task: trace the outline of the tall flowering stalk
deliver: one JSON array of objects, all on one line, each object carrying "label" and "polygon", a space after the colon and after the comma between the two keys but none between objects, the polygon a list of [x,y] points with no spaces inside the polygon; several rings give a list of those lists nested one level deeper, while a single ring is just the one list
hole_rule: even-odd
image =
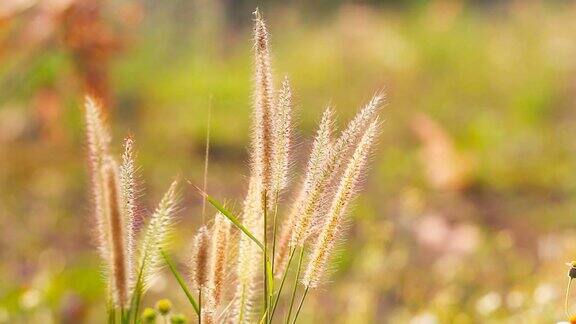
[{"label": "tall flowering stalk", "polygon": [[210,257],[208,281],[208,285],[210,293],[210,297],[213,301],[214,307],[218,307],[220,305],[224,291],[224,281],[225,281],[228,250],[230,246],[230,232],[231,224],[224,216],[219,213],[215,216],[212,234],[212,240],[210,250],[211,255]]},{"label": "tall flowering stalk", "polygon": [[[305,241],[311,233],[313,220],[316,213],[320,211],[320,205],[325,195],[330,184],[330,180],[340,171],[340,167],[343,162],[347,152],[351,149],[357,139],[371,120],[375,119],[382,99],[383,98],[377,95],[360,111],[334,143],[326,148],[320,148],[323,157],[319,158],[313,155],[312,157],[319,159],[317,168],[308,171],[305,184],[303,189],[305,192],[300,199],[295,202],[294,207],[297,215],[294,223],[292,235],[290,244],[293,248],[297,246],[302,247]],[[314,154],[318,152],[311,152]]]},{"label": "tall flowering stalk", "polygon": [[110,158],[103,164],[104,197],[103,197],[106,228],[106,241],[108,253],[109,273],[110,286],[115,304],[123,308],[127,306],[129,295],[130,266],[128,264],[131,252],[127,243],[129,235],[128,231],[132,228],[126,224],[128,219],[124,217],[121,201],[118,171],[116,163]]},{"label": "tall flowering stalk", "polygon": [[192,252],[191,263],[190,261],[191,268],[190,270],[192,283],[198,292],[199,300],[202,307],[199,316],[199,320],[206,320],[210,323],[212,315],[210,299],[209,298],[205,298],[208,287],[208,266],[210,258],[210,243],[211,239],[209,230],[206,226],[202,226],[198,231],[193,240]]},{"label": "tall flowering stalk", "polygon": [[138,264],[140,271],[140,280],[144,290],[150,286],[158,273],[164,265],[162,259],[162,251],[166,249],[169,242],[170,235],[175,222],[174,215],[177,209],[178,199],[178,194],[177,189],[178,185],[178,181],[173,181],[169,188],[163,196],[160,202],[151,217],[143,235],[140,247],[140,256]]},{"label": "tall flowering stalk", "polygon": [[131,288],[135,281],[135,276],[134,261],[136,249],[136,230],[135,226],[137,214],[137,198],[139,191],[137,181],[137,169],[135,160],[134,141],[131,137],[127,137],[124,142],[124,152],[122,156],[122,163],[119,170],[119,175],[121,199],[121,203],[124,215],[126,231],[125,240],[124,244],[128,252],[126,263],[129,275],[128,280]]},{"label": "tall flowering stalk", "polygon": [[227,262],[228,250],[230,243],[230,230],[231,224],[223,215],[217,214],[214,219],[214,222],[210,232],[204,227],[200,232],[195,241],[195,257],[193,273],[193,278],[200,290],[202,297],[202,306],[201,319],[205,324],[214,323],[217,319],[217,312],[220,307],[224,290],[224,283],[227,272]]},{"label": "tall flowering stalk", "polygon": [[252,173],[258,182],[258,187],[261,191],[270,192],[273,177],[272,173],[273,151],[274,121],[275,114],[274,93],[267,28],[258,10],[255,13],[254,39],[255,47],[255,76],[254,99],[254,120],[252,130],[253,134],[252,143]]},{"label": "tall flowering stalk", "polygon": [[361,175],[364,171],[369,156],[377,133],[379,123],[377,120],[372,122],[359,142],[342,175],[338,186],[330,204],[330,208],[324,217],[324,223],[320,231],[318,238],[313,246],[309,259],[308,265],[301,283],[307,288],[316,288],[321,282],[326,266],[328,259],[333,252],[335,243],[341,234],[343,220],[349,204],[357,191],[357,185]]},{"label": "tall flowering stalk", "polygon": [[177,200],[177,182],[173,183],[152,215],[139,245],[136,240],[135,223],[137,208],[137,188],[134,143],[132,137],[125,140],[121,166],[116,162],[110,152],[111,137],[103,117],[101,108],[94,99],[87,98],[85,108],[87,141],[94,214],[97,226],[97,239],[98,249],[103,260],[104,276],[108,288],[109,322],[116,322],[116,310],[120,312],[119,316],[122,323],[129,323],[136,315],[140,298],[162,265],[161,258],[162,251],[166,246],[170,230],[173,223]]},{"label": "tall flowering stalk", "polygon": [[290,244],[296,225],[300,218],[300,209],[303,204],[311,195],[311,191],[324,163],[327,156],[326,151],[331,149],[331,136],[334,120],[333,112],[331,108],[327,108],[324,112],[312,146],[306,174],[297,196],[283,225],[277,245],[277,253],[275,256],[275,264],[276,276],[281,276],[286,267],[290,251]]},{"label": "tall flowering stalk", "polygon": [[93,206],[97,228],[97,238],[98,248],[102,258],[105,260],[109,259],[106,241],[107,236],[105,211],[104,194],[105,183],[103,177],[103,166],[109,154],[109,147],[111,138],[103,117],[101,109],[95,101],[89,97],[86,99],[85,112],[86,134],[90,175]]},{"label": "tall flowering stalk", "polygon": [[274,134],[272,144],[273,152],[271,170],[272,168],[272,182],[271,186],[272,198],[271,205],[275,205],[277,197],[281,191],[287,187],[288,183],[288,178],[290,159],[289,155],[291,146],[292,126],[292,118],[291,114],[292,106],[292,92],[289,79],[285,77],[278,95],[275,108],[275,115],[272,122]]}]

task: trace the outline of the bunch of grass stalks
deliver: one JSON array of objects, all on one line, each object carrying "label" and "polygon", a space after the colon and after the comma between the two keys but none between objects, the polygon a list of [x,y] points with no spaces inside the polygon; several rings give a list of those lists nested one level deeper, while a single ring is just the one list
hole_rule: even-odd
[{"label": "bunch of grass stalks", "polygon": [[163,250],[166,246],[174,219],[178,197],[176,180],[172,183],[148,221],[141,234],[136,232],[137,218],[141,216],[137,201],[140,195],[140,188],[138,182],[138,169],[135,162],[134,140],[129,137],[125,139],[121,163],[117,162],[110,149],[111,136],[104,119],[102,109],[93,98],[87,98],[85,108],[86,126],[90,171],[97,244],[103,263],[103,274],[107,285],[108,305],[108,323],[129,323],[138,321],[138,308],[142,295],[152,283],[157,273],[163,265]]},{"label": "bunch of grass stalks", "polygon": [[[215,216],[200,228],[191,240],[191,254],[188,262],[188,276],[182,276],[159,242],[167,233],[175,203],[174,184],[153,216],[144,237],[139,257],[132,256],[134,205],[133,163],[132,140],[127,140],[122,166],[118,169],[108,153],[108,136],[95,105],[89,100],[87,105],[88,129],[96,208],[101,240],[100,248],[107,267],[111,309],[119,309],[123,318],[133,316],[150,275],[157,267],[158,258],[163,257],[195,311],[199,323],[251,323],[296,322],[308,294],[325,283],[335,249],[345,234],[348,207],[357,193],[380,128],[378,113],[385,97],[379,92],[365,105],[340,133],[336,135],[334,111],[329,107],[324,111],[314,138],[306,169],[291,201],[283,201],[291,177],[292,117],[292,93],[289,80],[285,77],[277,91],[272,74],[268,31],[261,14],[256,9],[254,31],[255,69],[250,174],[248,187],[240,217],[206,192],[206,180],[199,192],[217,210]],[[110,200],[117,193],[118,212],[111,212]],[[114,218],[120,218],[118,230],[112,225]],[[291,285],[287,277],[294,277]],[[114,170],[120,173],[116,180]]]}]

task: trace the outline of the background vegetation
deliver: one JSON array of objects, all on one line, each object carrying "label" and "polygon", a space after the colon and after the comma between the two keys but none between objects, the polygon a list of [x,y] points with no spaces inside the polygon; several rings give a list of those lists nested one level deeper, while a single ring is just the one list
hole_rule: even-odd
[{"label": "background vegetation", "polygon": [[[212,105],[212,147],[208,192],[239,207],[247,182],[247,151],[252,68],[251,13],[258,4],[269,22],[276,76],[289,75],[293,82],[301,138],[309,138],[325,104],[333,103],[343,122],[378,89],[386,88],[390,98],[383,115],[385,122],[373,168],[352,216],[349,241],[342,246],[333,281],[325,290],[311,295],[301,317],[303,322],[333,321],[339,323],[393,322],[438,323],[508,322],[541,323],[563,319],[563,290],[567,281],[565,263],[576,256],[576,140],[576,117],[574,87],[576,80],[576,5],[568,1],[363,1],[273,2],[231,1],[11,0],[0,3],[0,258],[0,322],[55,323],[99,322],[106,315],[97,255],[89,238],[91,229],[81,103],[87,90],[108,98],[109,116],[118,144],[125,134],[134,134],[147,190],[144,199],[152,209],[169,179],[177,175],[195,184],[201,184],[207,108]],[[186,261],[189,239],[200,221],[201,199],[192,186],[186,186],[173,250],[181,263]],[[160,297],[171,297],[177,310],[193,315],[168,272],[144,302],[149,306]],[[305,156],[309,143],[301,140],[295,151],[297,156]]]}]

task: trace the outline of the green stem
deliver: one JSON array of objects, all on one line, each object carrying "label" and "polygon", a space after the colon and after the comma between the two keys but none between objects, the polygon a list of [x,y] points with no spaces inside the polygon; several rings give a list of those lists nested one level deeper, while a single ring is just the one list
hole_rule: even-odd
[{"label": "green stem", "polygon": [[114,306],[112,302],[112,296],[110,292],[110,290],[107,295],[107,301],[106,306],[108,321],[108,323],[114,323],[115,317],[115,311]]},{"label": "green stem", "polygon": [[135,299],[133,300],[135,301],[134,308],[134,324],[137,324],[138,322],[138,315],[140,302],[141,288],[141,282],[138,282],[137,285],[138,286]]},{"label": "green stem", "polygon": [[287,316],[286,323],[288,324],[290,321],[291,314],[293,307],[298,284],[299,276],[300,275],[303,258],[304,250],[305,250],[303,245],[301,248],[298,265],[296,276],[294,283],[291,299],[289,309]]},{"label": "green stem", "polygon": [[278,203],[279,191],[277,190],[275,191],[274,210],[273,223],[272,244],[272,257],[271,255],[272,263],[272,274],[274,274],[275,268],[275,251],[276,241],[277,223]]},{"label": "green stem", "polygon": [[114,324],[116,321],[116,311],[114,307],[111,307],[109,311],[109,323]]},{"label": "green stem", "polygon": [[199,307],[195,300],[194,299],[190,291],[184,281],[184,280],[180,274],[177,270],[170,258],[165,252],[164,250],[161,250],[161,253],[165,261],[169,267],[172,273],[176,279],[178,283],[186,295],[189,301],[193,307],[197,315],[199,315]]},{"label": "green stem", "polygon": [[307,296],[308,291],[309,287],[306,287],[305,291],[304,292],[301,300],[298,307],[297,311],[293,320],[292,324],[295,324],[302,307],[306,296]]},{"label": "green stem", "polygon": [[138,315],[141,293],[142,295],[142,280],[143,270],[146,258],[146,251],[144,256],[142,264],[139,271],[137,281],[133,292],[131,301],[131,305],[134,310],[134,324],[138,324]]},{"label": "green stem", "polygon": [[199,288],[199,314],[198,312],[199,319],[198,324],[201,324],[202,322],[202,288]]},{"label": "green stem", "polygon": [[277,295],[273,304],[272,311],[270,317],[270,323],[272,322],[279,300],[287,275],[288,271],[289,268],[294,255],[295,250],[293,248],[290,253],[289,259],[287,263],[286,268],[283,274],[281,282]]},{"label": "green stem", "polygon": [[269,297],[268,288],[268,283],[267,254],[267,195],[266,190],[262,191],[263,213],[263,239],[264,247],[263,252],[264,256],[263,261],[264,288],[264,315],[267,323],[268,321],[268,301]]},{"label": "green stem", "polygon": [[198,189],[205,197],[211,205],[212,205],[231,221],[234,225],[248,236],[251,240],[255,242],[262,251],[264,251],[264,245],[240,222],[236,216],[229,211],[221,204],[217,200]]}]

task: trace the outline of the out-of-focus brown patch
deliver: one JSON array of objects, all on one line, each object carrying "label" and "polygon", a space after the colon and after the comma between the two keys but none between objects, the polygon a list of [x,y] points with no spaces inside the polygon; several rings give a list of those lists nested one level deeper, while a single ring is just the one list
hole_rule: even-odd
[{"label": "out-of-focus brown patch", "polygon": [[115,52],[117,52],[120,46],[120,39],[116,37],[113,30],[105,23],[102,13],[102,1],[94,0],[76,0],[64,13],[62,17],[63,21],[62,26],[62,38],[66,47],[72,52],[81,79],[82,79],[86,92],[92,96],[99,99],[103,104],[103,107],[110,107],[112,98],[109,82],[108,69],[111,58]]},{"label": "out-of-focus brown patch", "polygon": [[81,323],[85,321],[87,315],[86,302],[82,298],[77,295],[73,293],[68,293],[63,299],[62,303],[60,307],[60,313],[59,311],[60,319],[61,323]]},{"label": "out-of-focus brown patch", "polygon": [[431,186],[439,190],[456,191],[461,191],[467,188],[471,184],[473,167],[472,159],[470,157],[458,152],[450,135],[435,121],[429,116],[422,114],[418,114],[413,120],[412,125],[412,129],[422,144],[420,156],[425,172],[426,178]]},{"label": "out-of-focus brown patch", "polygon": [[425,17],[427,27],[439,32],[444,32],[452,28],[460,15],[463,11],[464,5],[464,1],[460,0],[434,0],[429,3]]},{"label": "out-of-focus brown patch", "polygon": [[417,240],[422,246],[441,254],[448,254],[458,256],[465,256],[473,253],[480,244],[481,239],[479,231],[475,225],[464,223],[456,223],[452,224],[445,218],[440,215],[430,214],[422,217],[417,221],[417,226],[414,226],[414,232]]},{"label": "out-of-focus brown patch", "polygon": [[37,92],[34,98],[34,106],[39,120],[41,137],[46,140],[53,142],[57,142],[62,139],[63,133],[60,120],[62,107],[61,99],[57,91],[49,88],[45,88]]}]

